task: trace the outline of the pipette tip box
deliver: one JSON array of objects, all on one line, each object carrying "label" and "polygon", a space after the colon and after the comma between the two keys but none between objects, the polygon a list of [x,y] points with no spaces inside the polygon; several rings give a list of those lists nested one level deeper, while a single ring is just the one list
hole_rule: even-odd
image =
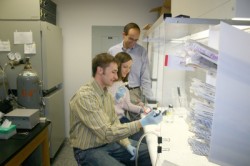
[{"label": "pipette tip box", "polygon": [[0,127],[0,139],[7,139],[16,134],[16,125],[11,125],[11,126],[6,128]]}]

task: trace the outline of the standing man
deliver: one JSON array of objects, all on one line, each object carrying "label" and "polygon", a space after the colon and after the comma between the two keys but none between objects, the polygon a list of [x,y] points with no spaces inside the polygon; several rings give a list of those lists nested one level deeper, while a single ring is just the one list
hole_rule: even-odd
[{"label": "standing man", "polygon": [[[160,123],[162,119],[162,115],[160,113],[157,117],[153,111],[152,111],[142,119],[128,123],[121,124],[114,108],[114,100],[108,92],[107,87],[112,85],[117,78],[118,65],[115,59],[112,55],[105,53],[97,55],[92,61],[92,73],[93,79],[88,83],[80,87],[80,88],[72,98],[69,103],[70,109],[70,143],[74,151],[74,155],[78,165],[91,166],[89,165],[102,166],[107,166],[114,165],[119,166],[124,165],[133,165],[136,157],[136,148],[137,142],[128,139],[127,137],[139,131],[142,126]],[[142,144],[140,147],[139,156],[138,160],[140,165],[146,166],[151,164],[149,155],[146,144]]]},{"label": "standing man", "polygon": [[[127,52],[132,58],[133,62],[129,76],[128,81],[128,89],[130,90],[130,94],[131,102],[135,104],[137,104],[141,102],[145,103],[145,96],[147,100],[151,99],[152,100],[153,95],[151,87],[151,84],[149,68],[149,62],[147,53],[145,48],[138,44],[137,43],[138,40],[140,36],[140,30],[139,26],[135,23],[128,23],[124,28],[122,35],[123,35],[123,41],[120,43],[112,47],[107,52],[114,56],[118,53],[121,52]],[[133,120],[139,119],[140,118],[136,114],[130,113],[130,119]]]}]

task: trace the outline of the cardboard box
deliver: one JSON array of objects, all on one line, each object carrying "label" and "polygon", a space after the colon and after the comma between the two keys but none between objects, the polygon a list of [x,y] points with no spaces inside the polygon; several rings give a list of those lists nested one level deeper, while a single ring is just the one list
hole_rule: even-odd
[{"label": "cardboard box", "polygon": [[170,15],[171,11],[171,0],[164,0],[163,5],[159,7],[152,8],[150,11],[151,12],[157,12],[159,16],[160,16],[165,13],[169,13]]},{"label": "cardboard box", "polygon": [[151,28],[152,24],[146,24],[143,28],[143,30],[149,30]]}]

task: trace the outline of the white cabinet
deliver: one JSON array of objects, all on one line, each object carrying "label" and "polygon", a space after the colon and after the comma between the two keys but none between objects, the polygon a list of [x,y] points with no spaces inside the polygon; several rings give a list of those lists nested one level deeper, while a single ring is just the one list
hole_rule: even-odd
[{"label": "white cabinet", "polygon": [[[205,19],[175,18],[164,18],[164,16],[157,20],[155,24],[145,34],[145,39],[148,43],[148,53],[151,60],[151,73],[153,84],[153,90],[157,100],[161,106],[167,106],[171,103],[175,107],[185,107],[190,110],[189,106],[192,95],[190,92],[191,78],[198,78],[206,83],[215,85],[215,93],[213,118],[211,136],[209,144],[210,148],[208,155],[209,161],[222,165],[246,165],[250,163],[250,142],[250,123],[247,122],[247,117],[250,117],[250,111],[249,113],[250,104],[249,100],[250,96],[250,80],[248,74],[250,71],[250,52],[248,48],[250,41],[250,36],[247,32],[250,24],[250,22],[244,21]],[[188,38],[197,42],[218,50],[218,56],[217,67],[212,69],[194,68],[185,68],[181,63],[184,56],[183,48]],[[216,77],[210,75],[214,73]]]},{"label": "white cabinet", "polygon": [[23,1],[15,0],[1,0],[0,11],[0,19],[13,20],[39,20],[40,18],[40,0],[27,0]]},{"label": "white cabinet", "polygon": [[53,24],[56,25],[56,11],[57,5],[51,0],[21,0],[23,1],[17,0],[1,0],[0,3],[0,20],[33,20],[31,21],[40,20],[45,21]]},{"label": "white cabinet", "polygon": [[173,0],[171,4],[171,8],[172,16],[176,16],[182,14],[190,16],[192,18],[216,18],[221,19],[242,18],[248,18],[250,17],[250,13],[249,9],[250,5],[250,1],[248,0],[212,0],[208,1],[194,0],[182,1],[184,0]]}]

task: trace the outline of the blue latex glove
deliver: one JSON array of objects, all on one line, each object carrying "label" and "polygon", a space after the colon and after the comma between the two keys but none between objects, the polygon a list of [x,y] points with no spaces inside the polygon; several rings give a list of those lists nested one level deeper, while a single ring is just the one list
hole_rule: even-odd
[{"label": "blue latex glove", "polygon": [[131,160],[135,160],[136,156],[136,148],[130,144],[127,146],[127,151],[133,156],[129,159]]},{"label": "blue latex glove", "polygon": [[123,96],[124,98],[124,96],[126,92],[126,87],[122,86],[120,86],[117,90],[115,96],[116,101],[119,101]]},{"label": "blue latex glove", "polygon": [[140,122],[143,127],[147,125],[156,124],[160,123],[162,121],[163,117],[161,113],[160,113],[156,116],[157,113],[155,111],[151,111],[149,114],[140,120]]}]

